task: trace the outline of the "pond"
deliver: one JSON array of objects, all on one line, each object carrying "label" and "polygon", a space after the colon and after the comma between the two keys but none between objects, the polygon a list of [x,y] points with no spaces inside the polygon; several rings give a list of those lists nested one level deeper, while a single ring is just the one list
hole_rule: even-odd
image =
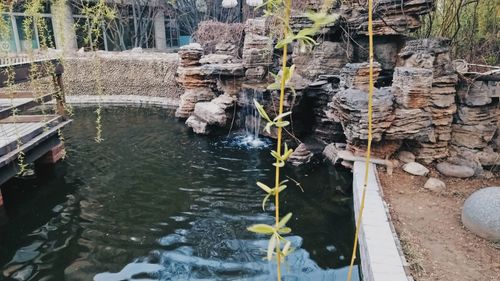
[{"label": "pond", "polygon": [[[102,112],[103,135],[104,141],[98,145],[94,140],[96,127],[93,109],[76,109],[73,124],[64,132],[68,157],[56,165],[51,175],[42,178],[26,177],[13,180],[4,186],[7,216],[0,224],[0,280],[94,280],[98,281],[141,280],[275,280],[275,265],[263,260],[266,237],[248,232],[245,228],[254,223],[273,223],[272,204],[263,212],[261,205],[263,194],[255,184],[256,180],[272,183],[273,173],[269,149],[241,147],[233,137],[197,137],[173,117],[173,112],[163,110],[131,108],[106,108]],[[295,248],[283,268],[284,280],[345,280],[352,247],[354,229],[350,173],[323,164],[299,168],[285,168],[285,174],[300,183],[300,187],[291,182],[282,197],[283,213],[293,212],[294,216],[289,225],[293,230],[289,237]]]}]

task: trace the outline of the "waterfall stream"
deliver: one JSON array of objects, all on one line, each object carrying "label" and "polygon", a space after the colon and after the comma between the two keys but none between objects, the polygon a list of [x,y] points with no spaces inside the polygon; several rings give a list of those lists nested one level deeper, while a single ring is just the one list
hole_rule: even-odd
[{"label": "waterfall stream", "polygon": [[235,145],[237,146],[249,148],[265,148],[271,143],[268,139],[260,137],[262,127],[261,126],[262,119],[259,114],[254,104],[254,99],[263,104],[263,95],[264,90],[253,87],[243,87],[239,95],[238,103],[240,108],[238,114],[240,131],[231,138]]}]

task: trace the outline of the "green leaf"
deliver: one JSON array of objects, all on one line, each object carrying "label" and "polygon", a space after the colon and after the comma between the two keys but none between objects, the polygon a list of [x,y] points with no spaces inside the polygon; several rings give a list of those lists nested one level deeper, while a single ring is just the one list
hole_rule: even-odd
[{"label": "green leaf", "polygon": [[293,149],[289,149],[287,150],[286,150],[284,154],[282,156],[282,160],[285,161],[288,159],[293,152]]},{"label": "green leaf", "polygon": [[285,185],[281,185],[280,187],[279,185],[278,191],[281,192],[287,188],[287,186]]},{"label": "green leaf", "polygon": [[256,183],[256,184],[267,193],[270,194],[272,193],[272,189],[270,187],[263,183],[259,182]]},{"label": "green leaf", "polygon": [[313,21],[315,26],[324,26],[336,21],[339,19],[339,15],[337,14],[319,13],[314,13],[310,12],[306,14],[308,18],[312,21]]},{"label": "green leaf", "polygon": [[273,234],[275,231],[275,229],[271,226],[264,224],[256,224],[247,228],[247,230],[248,230],[255,233],[264,234]]},{"label": "green leaf", "polygon": [[271,121],[269,121],[266,125],[264,129],[264,131],[268,133],[269,134],[271,134],[271,127],[274,123]]},{"label": "green leaf", "polygon": [[278,163],[274,163],[272,164],[273,166],[281,168],[285,166],[285,162],[281,161],[276,162]]},{"label": "green leaf", "polygon": [[264,107],[254,99],[254,104],[262,118],[263,118],[269,122],[271,122],[271,121],[268,115],[265,111]]},{"label": "green leaf", "polygon": [[275,83],[268,85],[267,89],[270,90],[279,90],[281,85],[280,86],[279,82],[275,82]]},{"label": "green leaf", "polygon": [[276,236],[277,235],[273,234],[270,239],[268,243],[267,254],[267,260],[270,261],[271,261],[273,254],[277,244],[276,245],[277,241]]},{"label": "green leaf", "polygon": [[283,113],[277,116],[273,119],[274,122],[279,121],[279,120],[292,114],[291,110],[290,112]]},{"label": "green leaf", "polygon": [[280,49],[287,45],[291,43],[295,40],[295,35],[294,37],[293,33],[289,33],[286,37],[279,41],[278,42],[275,47],[276,49]]},{"label": "green leaf", "polygon": [[288,240],[285,244],[285,245],[282,250],[282,254],[285,256],[287,256],[289,254],[291,247],[291,242],[289,241]]},{"label": "green leaf", "polygon": [[281,219],[278,224],[277,228],[280,229],[284,227],[285,227],[285,226],[291,218],[292,217],[292,213],[289,213]]},{"label": "green leaf", "polygon": [[272,194],[267,194],[264,198],[262,204],[263,211],[265,211],[265,206],[271,195]]},{"label": "green leaf", "polygon": [[288,121],[276,121],[278,122],[274,122],[274,124],[275,126],[280,128],[288,126],[291,123]]},{"label": "green leaf", "polygon": [[285,83],[290,80],[291,76],[290,68],[289,67],[285,67],[283,70],[282,80],[283,78],[285,82]]},{"label": "green leaf", "polygon": [[287,227],[282,227],[284,228],[280,228],[278,231],[279,234],[287,234],[291,233],[292,229],[291,231],[291,228]]},{"label": "green leaf", "polygon": [[282,161],[282,160],[281,156],[275,151],[273,150],[270,152],[272,156],[276,159],[280,161]]},{"label": "green leaf", "polygon": [[285,80],[285,83],[288,84],[293,77],[293,76],[295,69],[295,64],[291,66],[288,70],[288,76]]}]

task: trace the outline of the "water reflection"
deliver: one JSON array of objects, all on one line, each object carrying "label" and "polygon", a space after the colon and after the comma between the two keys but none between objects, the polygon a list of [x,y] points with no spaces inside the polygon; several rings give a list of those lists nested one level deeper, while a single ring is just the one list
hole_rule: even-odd
[{"label": "water reflection", "polygon": [[[67,133],[69,159],[58,165],[53,178],[43,181],[31,179],[11,182],[9,188],[14,194],[8,198],[7,211],[10,221],[0,228],[0,263],[3,280],[119,280],[273,280],[275,273],[275,265],[262,260],[267,238],[246,231],[246,227],[254,223],[273,223],[272,213],[262,211],[261,204],[262,195],[255,185],[256,180],[272,182],[271,156],[267,150],[250,150],[225,139],[212,139],[195,136],[172,117],[156,111],[109,109],[103,113],[104,143],[96,144],[92,141],[96,129],[92,110],[77,111],[76,120]],[[290,256],[284,269],[284,280],[345,280],[353,233],[351,198],[342,193],[350,183],[350,175],[327,167],[310,167],[286,170],[287,175],[301,182],[304,192],[290,185],[283,197],[284,212],[293,211],[295,215],[290,225],[294,231],[290,237],[296,249]]]}]

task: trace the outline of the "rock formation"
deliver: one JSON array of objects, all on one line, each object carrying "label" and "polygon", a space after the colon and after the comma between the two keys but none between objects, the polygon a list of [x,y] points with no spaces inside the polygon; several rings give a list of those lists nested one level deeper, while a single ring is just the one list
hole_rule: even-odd
[{"label": "rock formation", "polygon": [[[374,0],[374,11],[373,30],[375,35],[398,35],[419,28],[421,25],[420,16],[428,13],[433,10],[435,0]],[[342,2],[341,11],[342,15],[345,19],[346,23],[350,30],[354,30],[359,34],[367,34],[368,20],[367,5],[366,1],[350,0]]]},{"label": "rock formation", "polygon": [[340,70],[349,62],[351,61],[353,49],[350,43],[342,42],[335,42],[325,41],[320,44],[308,50],[303,50],[297,45],[294,47],[292,56],[293,62],[296,66],[297,72],[304,77],[314,81],[320,75],[336,75],[340,74]]},{"label": "rock formation", "polygon": [[325,76],[320,76],[318,81],[311,83],[305,92],[306,99],[311,101],[310,105],[313,112],[312,133],[317,140],[326,144],[334,142],[344,142],[345,139],[341,122],[335,115],[332,110],[328,105],[334,96],[338,91],[339,78],[335,76]]},{"label": "rock formation", "polygon": [[[369,79],[369,64],[365,62],[363,63],[349,63],[345,65],[342,69],[340,73],[340,87],[358,89],[368,91]],[[379,63],[375,62],[373,68],[373,77],[374,81],[376,81],[381,70]]]},{"label": "rock formation", "polygon": [[243,51],[243,64],[246,69],[246,79],[261,81],[267,75],[269,66],[272,64],[273,44],[271,37],[267,35],[266,24],[266,20],[262,18],[248,19],[245,26],[245,35]]},{"label": "rock formation", "polygon": [[452,156],[471,160],[473,160],[482,166],[493,167],[500,164],[500,147],[497,142],[499,134],[498,125],[500,120],[500,116],[498,106],[498,98],[500,95],[500,86],[487,78],[467,75],[470,77],[463,77],[460,82],[458,88],[458,109],[452,126],[451,149]]},{"label": "rock formation", "polygon": [[178,53],[180,58],[180,65],[177,71],[179,84],[186,90],[180,98],[179,106],[175,114],[179,118],[187,118],[193,113],[196,102],[207,101],[214,99],[215,95],[212,89],[215,85],[215,81],[202,74],[200,60],[203,54],[203,50],[199,44],[191,44],[181,47]]},{"label": "rock formation", "polygon": [[193,129],[194,132],[200,134],[209,134],[213,129],[226,127],[233,117],[232,109],[236,101],[236,97],[223,94],[214,99],[209,102],[200,102],[196,104],[192,115],[186,120],[186,124]]},{"label": "rock formation", "polygon": [[399,64],[403,68],[396,68],[394,76],[393,88],[401,94],[395,94],[399,105],[408,108],[419,108],[431,115],[431,122],[434,133],[429,133],[429,139],[424,141],[420,139],[412,143],[417,159],[426,163],[430,163],[436,160],[446,158],[449,154],[449,142],[451,138],[453,115],[456,111],[455,97],[456,93],[455,86],[457,79],[449,54],[448,40],[440,38],[434,39],[409,40],[399,54],[400,58]]}]

